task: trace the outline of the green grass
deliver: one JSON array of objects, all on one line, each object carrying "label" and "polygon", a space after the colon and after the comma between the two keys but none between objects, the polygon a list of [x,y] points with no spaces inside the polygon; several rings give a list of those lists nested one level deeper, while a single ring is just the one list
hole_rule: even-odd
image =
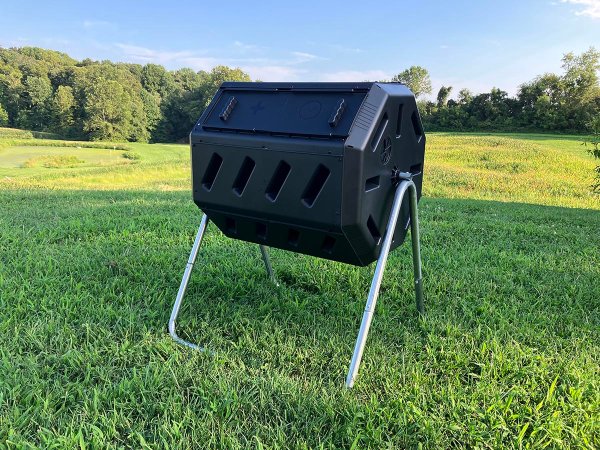
[{"label": "green grass", "polygon": [[505,136],[430,134],[428,138],[423,199],[420,204],[427,316],[420,320],[414,306],[409,245],[404,245],[391,255],[357,383],[349,392],[343,386],[373,268],[358,268],[276,250],[271,255],[281,286],[276,288],[266,279],[257,247],[224,238],[214,226],[209,228],[181,315],[181,335],[216,349],[215,357],[174,345],[165,328],[199,218],[189,192],[189,150],[186,146],[126,144],[141,157],[133,164],[56,169],[4,167],[0,182],[0,448],[108,448],[271,448],[275,447],[374,448],[526,448],[599,448],[600,436],[600,198],[589,193],[594,162],[574,138],[529,135]]}]

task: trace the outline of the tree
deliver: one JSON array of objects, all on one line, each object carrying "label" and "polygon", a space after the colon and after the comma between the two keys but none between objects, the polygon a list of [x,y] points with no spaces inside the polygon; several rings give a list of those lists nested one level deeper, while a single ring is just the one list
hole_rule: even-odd
[{"label": "tree", "polygon": [[568,53],[562,59],[565,72],[561,80],[564,91],[564,112],[568,118],[567,126],[571,129],[579,129],[584,130],[586,124],[590,123],[598,110],[595,106],[596,100],[600,95],[600,87],[598,83],[598,72],[600,69],[600,53],[592,47],[589,50],[579,55]]},{"label": "tree", "polygon": [[70,136],[74,133],[73,126],[75,122],[74,119],[74,112],[76,104],[75,98],[73,93],[73,89],[69,86],[59,86],[57,90],[54,93],[49,107],[50,117],[50,123],[53,128],[52,130],[64,137]]},{"label": "tree", "polygon": [[20,105],[20,110],[17,118],[19,127],[36,130],[45,130],[48,126],[48,112],[49,100],[52,95],[52,87],[50,81],[47,76],[28,75],[24,80],[21,94]]},{"label": "tree", "polygon": [[3,108],[2,104],[0,104],[0,126],[7,126],[8,124],[8,115],[7,111]]},{"label": "tree", "polygon": [[437,105],[439,108],[443,108],[447,105],[448,99],[452,90],[452,86],[442,86],[439,90],[437,96]]},{"label": "tree", "polygon": [[464,88],[459,91],[458,96],[458,103],[461,105],[465,105],[471,102],[473,98],[473,96],[472,92],[468,89]]},{"label": "tree", "polygon": [[[588,127],[592,134],[591,140],[587,141],[583,141],[586,146],[590,143],[591,147],[588,151],[594,158],[600,159],[600,114],[598,114],[588,123]],[[594,168],[595,174],[595,179],[591,187],[593,191],[600,193],[600,164]]]},{"label": "tree", "polygon": [[78,94],[82,107],[82,130],[91,140],[128,140],[147,141],[149,136],[142,98],[142,89],[141,84],[126,67],[107,63],[86,66],[77,78],[76,82]]},{"label": "tree", "polygon": [[155,64],[145,64],[141,70],[141,83],[145,90],[152,94],[157,94],[162,98],[167,96],[175,89],[175,82],[171,73],[166,70],[163,66]]},{"label": "tree", "polygon": [[417,99],[423,94],[431,93],[432,88],[429,74],[427,70],[420,66],[411,66],[410,68],[403,71],[393,77],[391,81],[401,83],[407,86],[413,93]]}]

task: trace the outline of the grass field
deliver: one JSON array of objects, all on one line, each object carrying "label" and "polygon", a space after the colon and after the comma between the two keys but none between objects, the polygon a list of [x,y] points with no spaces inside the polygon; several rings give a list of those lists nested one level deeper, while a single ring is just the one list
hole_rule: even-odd
[{"label": "grass field", "polygon": [[[405,245],[391,255],[357,383],[352,391],[343,387],[373,268],[357,268],[273,249],[272,261],[281,285],[275,288],[265,276],[257,247],[227,239],[210,226],[179,322],[181,335],[219,350],[213,357],[174,345],[165,327],[200,216],[191,199],[187,146],[128,144],[124,150],[140,154],[138,161],[106,155],[111,150],[65,147],[53,140],[0,140],[0,448],[279,448],[599,448],[600,438],[600,197],[589,192],[594,162],[574,137],[539,135],[430,134],[428,138],[423,199],[420,204],[427,316],[419,319],[414,305],[409,245]],[[37,156],[66,155],[86,162],[70,167],[23,166],[23,154],[35,150]]]}]

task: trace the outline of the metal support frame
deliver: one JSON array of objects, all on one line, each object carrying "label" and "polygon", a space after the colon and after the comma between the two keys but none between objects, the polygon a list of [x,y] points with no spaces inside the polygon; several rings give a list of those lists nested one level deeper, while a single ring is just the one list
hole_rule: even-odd
[{"label": "metal support frame", "polygon": [[396,191],[390,216],[380,254],[376,266],[354,350],[346,380],[346,388],[352,388],[356,380],[364,349],[379,293],[382,280],[400,211],[405,193],[409,190],[410,217],[413,261],[415,290],[417,307],[420,314],[424,313],[422,279],[417,199],[416,187],[411,179],[401,181]]},{"label": "metal support frame", "polygon": [[[358,336],[356,342],[346,381],[346,388],[353,387],[361,361],[369,330],[373,317],[378,296],[394,233],[405,193],[409,190],[410,220],[415,291],[417,308],[420,314],[424,313],[420,243],[416,186],[410,177],[402,178],[396,190],[389,220],[368,296]],[[207,351],[207,349],[178,337],[176,330],[176,321],[202,241],[209,221],[207,216],[203,215],[181,282],[168,324],[169,333],[176,342],[199,351]],[[272,282],[278,285],[273,271],[268,252],[268,247],[260,245],[260,249],[267,273]]]},{"label": "metal support frame", "polygon": [[[168,324],[169,335],[178,343],[199,351],[206,351],[207,349],[185,340],[179,337],[176,331],[176,322],[184,296],[185,296],[187,288],[191,275],[209,220],[206,214],[204,214],[197,232],[180,285]],[[268,247],[263,245],[259,245],[263,261],[264,262],[267,274],[273,283],[278,286],[271,264],[268,252]]]}]

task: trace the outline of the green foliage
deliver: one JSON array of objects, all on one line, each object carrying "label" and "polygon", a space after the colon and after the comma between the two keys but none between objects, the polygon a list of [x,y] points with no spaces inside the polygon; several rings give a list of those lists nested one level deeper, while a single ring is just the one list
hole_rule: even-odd
[{"label": "green foliage", "polygon": [[37,157],[31,158],[27,160],[23,163],[23,167],[28,168],[37,167],[41,166],[47,168],[71,168],[76,167],[81,164],[85,162],[85,161],[75,156],[71,155],[70,156],[64,155],[45,155]]},{"label": "green foliage", "polygon": [[464,88],[459,93],[457,101],[451,100],[445,105],[445,86],[439,91],[437,105],[430,101],[422,105],[423,122],[427,130],[504,130],[508,131],[521,130],[574,133],[585,133],[590,120],[600,113],[600,86],[597,73],[600,68],[600,53],[592,48],[580,55],[566,54],[563,59],[563,75],[544,74],[521,86],[516,97],[511,99],[505,92],[495,88],[488,93],[474,95]]},{"label": "green foliage", "polygon": [[54,93],[50,103],[49,109],[50,121],[53,130],[65,137],[73,135],[75,132],[74,128],[75,122],[74,117],[76,105],[76,100],[71,86],[66,86],[60,85]]},{"label": "green foliage", "polygon": [[0,127],[2,127],[8,125],[8,115],[7,111],[3,108],[2,104],[0,104]]},{"label": "green foliage", "polygon": [[0,49],[0,125],[57,133],[64,137],[95,140],[146,141],[174,141],[185,139],[220,83],[226,80],[250,80],[247,74],[238,69],[220,66],[207,73],[184,69],[170,72],[160,65],[152,64],[143,65],[92,61],[88,59],[78,62],[61,53],[30,47]]},{"label": "green foliage", "polygon": [[449,97],[452,90],[452,86],[442,86],[439,90],[437,96],[437,104],[438,108],[442,108],[446,106],[448,102]]},{"label": "green foliage", "polygon": [[[592,147],[587,150],[594,158],[600,159],[600,114],[595,117],[588,123],[588,127],[592,135],[589,141],[585,141],[584,143],[587,147],[588,144]],[[600,193],[600,165],[597,165],[594,170],[596,174],[595,180],[592,185],[591,188],[595,191]]]},{"label": "green foliage", "polygon": [[33,139],[32,131],[26,130],[16,129],[10,128],[0,128],[0,139]]},{"label": "green foliage", "polygon": [[431,93],[431,82],[429,74],[427,70],[420,66],[411,66],[410,68],[403,71],[393,77],[391,81],[401,83],[407,86],[413,93],[418,100],[421,95]]},{"label": "green foliage", "polygon": [[129,151],[127,151],[122,154],[122,157],[131,160],[140,160],[141,158],[141,154],[137,152]]}]

